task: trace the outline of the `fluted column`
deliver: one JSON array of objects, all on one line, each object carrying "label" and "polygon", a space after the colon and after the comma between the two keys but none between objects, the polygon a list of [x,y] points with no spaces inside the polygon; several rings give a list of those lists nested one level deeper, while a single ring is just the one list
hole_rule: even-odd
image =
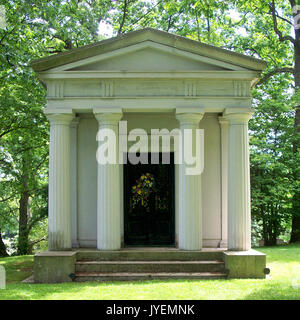
[{"label": "fluted column", "polygon": [[227,248],[228,244],[228,186],[228,141],[229,125],[229,121],[224,117],[219,117],[220,128],[221,134],[221,202],[221,211],[222,215],[221,224],[221,235],[220,248]]},{"label": "fluted column", "polygon": [[[121,229],[120,224],[121,220],[120,211],[120,165],[117,163],[118,159],[118,123],[122,116],[121,110],[115,112],[111,111],[102,112],[101,110],[94,110],[95,116],[99,123],[99,130],[104,129],[110,129],[115,133],[116,141],[116,164],[101,164],[98,162],[97,213],[97,248],[100,250],[119,250],[121,247]],[[99,141],[99,147],[103,142]]]},{"label": "fluted column", "polygon": [[247,110],[226,109],[225,116],[229,122],[229,135],[228,180],[228,250],[246,251],[251,249],[251,224],[250,201],[250,183],[249,160],[248,126],[248,122],[252,114],[251,110],[245,109]]},{"label": "fluted column", "polygon": [[79,248],[78,236],[77,213],[78,215],[77,208],[77,192],[78,188],[77,179],[77,145],[78,127],[80,119],[79,117],[73,120],[70,125],[70,155],[71,161],[70,166],[71,178],[70,176],[71,182],[71,210],[72,232],[72,248]]},{"label": "fluted column", "polygon": [[[186,169],[190,167],[185,163],[183,154],[182,164],[179,164],[179,173],[178,177],[179,189],[179,215],[178,222],[179,226],[178,231],[178,243],[179,249],[186,250],[202,250],[202,218],[201,175],[188,175]],[[184,149],[184,142],[185,144],[184,133],[184,129],[192,129],[193,135],[193,150],[195,150],[195,132],[199,127],[199,123],[202,118],[204,113],[195,112],[193,113],[185,113],[178,110],[176,112],[176,117],[180,123],[180,128],[182,136],[182,152]]]},{"label": "fluted column", "polygon": [[50,122],[50,139],[49,172],[49,217],[48,221],[49,237],[48,242],[49,250],[70,250],[72,246],[71,235],[71,210],[70,187],[70,124],[73,118],[73,115],[70,110],[68,113],[59,114],[57,113],[45,114]]}]

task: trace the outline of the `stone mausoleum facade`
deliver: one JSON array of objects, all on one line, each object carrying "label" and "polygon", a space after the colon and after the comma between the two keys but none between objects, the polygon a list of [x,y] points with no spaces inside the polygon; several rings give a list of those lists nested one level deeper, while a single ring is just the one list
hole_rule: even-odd
[{"label": "stone mausoleum facade", "polygon": [[[107,271],[101,261],[124,265],[130,261],[140,278],[169,275],[203,277],[216,275],[234,277],[265,277],[265,255],[251,249],[250,181],[249,174],[248,122],[252,114],[250,89],[258,80],[266,65],[264,61],[157,30],[147,28],[59,54],[33,61],[32,66],[47,91],[47,105],[44,111],[50,123],[49,202],[49,251],[35,255],[35,282],[53,282],[89,279],[126,279],[125,272],[134,279],[132,270],[111,268]],[[108,164],[104,165],[97,162],[96,153],[100,143],[96,138],[98,130],[107,128],[116,133],[117,142],[122,148],[126,140],[128,151],[135,141],[128,140],[128,134],[132,129],[140,128],[148,141],[149,149],[142,152],[150,152],[150,133],[152,129],[204,130],[203,153],[204,171],[197,175],[185,175],[188,164],[175,164],[176,138],[171,140],[170,164]],[[147,205],[136,205],[134,187],[147,174],[155,183],[156,187]],[[119,121],[126,121],[127,132],[119,132]],[[218,272],[214,270],[212,261],[218,261],[222,268]],[[88,266],[84,262],[98,261],[97,269]],[[211,260],[210,266],[203,271],[203,260]],[[157,146],[157,152],[162,155],[162,146]],[[174,267],[177,259],[185,262]],[[147,267],[142,268],[143,261],[148,261]],[[193,262],[193,266],[184,267]],[[128,155],[125,148],[124,157]]]}]

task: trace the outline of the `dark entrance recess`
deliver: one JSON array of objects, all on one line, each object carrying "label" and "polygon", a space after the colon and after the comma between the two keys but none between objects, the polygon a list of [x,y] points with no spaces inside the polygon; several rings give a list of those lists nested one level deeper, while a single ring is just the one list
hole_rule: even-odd
[{"label": "dark entrance recess", "polygon": [[[135,165],[129,163],[124,165],[124,242],[125,246],[175,246],[175,203],[174,154],[170,153],[170,164],[162,164],[162,153],[159,153],[160,159],[159,164],[137,164]],[[151,161],[151,153],[148,154],[148,163]]]}]

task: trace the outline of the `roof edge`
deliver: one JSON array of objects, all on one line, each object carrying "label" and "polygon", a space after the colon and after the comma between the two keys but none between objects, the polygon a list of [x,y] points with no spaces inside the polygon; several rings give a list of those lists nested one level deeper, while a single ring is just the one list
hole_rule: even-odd
[{"label": "roof edge", "polygon": [[[229,62],[251,70],[262,71],[266,68],[267,62],[263,60],[252,57],[239,53],[187,38],[160,30],[151,28],[144,28],[94,43],[84,46],[72,49],[64,52],[34,60],[30,64],[35,72],[44,71],[73,62],[74,62],[111,51],[149,40],[156,41],[169,46],[182,50],[213,58],[217,60]],[[235,59],[234,63],[230,59],[233,55]],[[217,58],[215,53],[219,54]],[[187,44],[190,46],[187,48]]]}]

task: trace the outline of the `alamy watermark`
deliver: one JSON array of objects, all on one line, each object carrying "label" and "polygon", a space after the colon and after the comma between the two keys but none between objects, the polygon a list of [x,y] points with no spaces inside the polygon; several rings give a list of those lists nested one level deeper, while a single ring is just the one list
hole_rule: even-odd
[{"label": "alamy watermark", "polygon": [[3,289],[7,288],[6,287],[6,272],[4,267],[0,265],[0,290]]},{"label": "alamy watermark", "polygon": [[[102,165],[109,164],[124,164],[129,163],[134,164],[149,164],[148,154],[150,149],[151,156],[150,159],[150,164],[159,164],[159,154],[162,153],[162,164],[170,164],[170,154],[173,149],[174,155],[174,164],[185,164],[185,175],[199,175],[203,172],[204,166],[204,129],[174,129],[170,131],[167,129],[151,129],[150,136],[144,129],[138,128],[131,130],[127,135],[127,121],[119,121],[119,132],[117,137],[116,132],[109,128],[100,128],[97,134],[97,140],[99,144],[96,155],[98,163]],[[173,145],[170,144],[173,139]],[[131,146],[128,148],[128,143]]]},{"label": "alamy watermark", "polygon": [[5,7],[2,5],[0,5],[0,29],[5,29],[6,27],[6,16]]}]

